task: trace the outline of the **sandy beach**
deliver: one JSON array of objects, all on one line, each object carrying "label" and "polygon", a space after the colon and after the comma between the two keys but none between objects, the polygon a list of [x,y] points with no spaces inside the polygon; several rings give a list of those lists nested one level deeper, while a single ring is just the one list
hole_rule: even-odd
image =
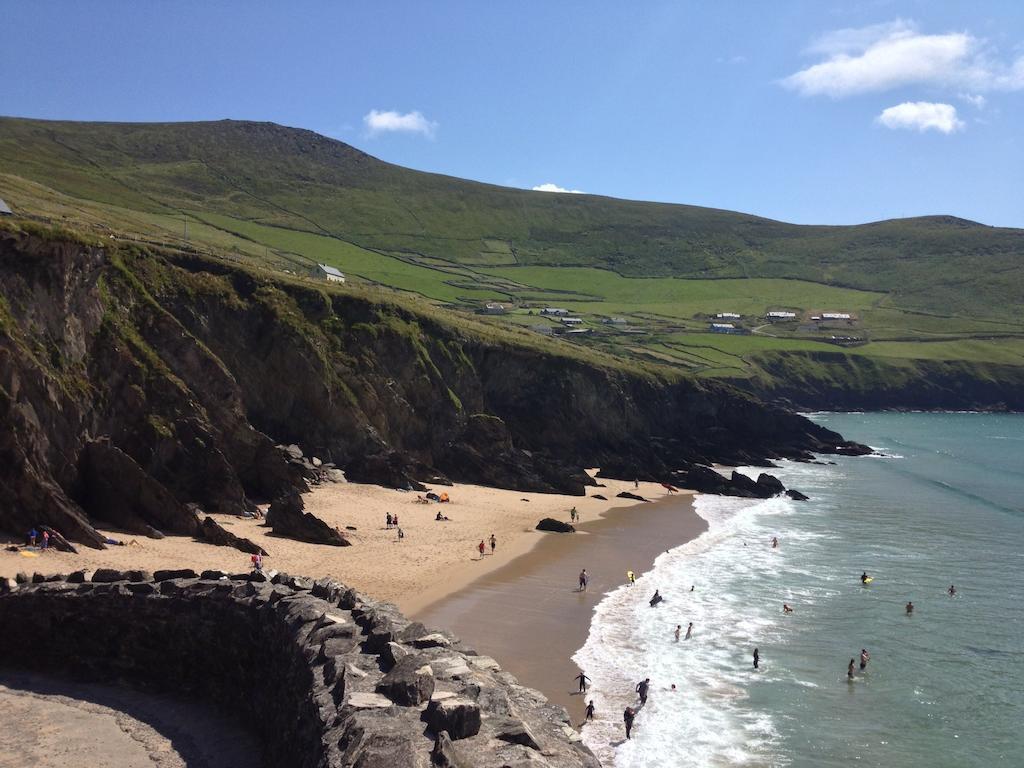
[{"label": "sandy beach", "polygon": [[[559,536],[533,530],[544,516],[569,521],[569,510],[575,505],[586,523],[613,508],[640,503],[614,497],[624,489],[655,500],[665,495],[665,489],[655,483],[641,483],[635,490],[632,482],[600,479],[604,487],[588,488],[588,497],[521,492],[461,484],[434,489],[449,493],[450,504],[419,504],[414,493],[355,483],[324,484],[303,497],[307,510],[334,526],[354,526],[356,530],[345,530],[354,546],[341,548],[300,542],[274,535],[260,520],[214,515],[227,530],[256,542],[269,553],[264,568],[307,576],[335,578],[376,598],[394,601],[409,614],[471,583],[475,579],[505,565],[545,539]],[[138,542],[134,545],[97,550],[80,546],[78,555],[50,550],[43,552],[0,552],[0,576],[14,577],[18,572],[63,573],[100,567],[154,570],[167,568],[220,569],[236,573],[249,569],[249,555],[227,547],[215,546],[178,536],[152,539],[104,529],[112,538]],[[493,533],[497,540],[496,554],[480,558],[476,545]],[[384,517],[396,514],[406,537],[399,543],[395,530],[387,530]],[[452,519],[446,522],[434,521],[438,510]],[[592,494],[603,494],[608,500],[593,499]],[[8,538],[3,545],[23,542]]]},{"label": "sandy beach", "polygon": [[[570,658],[586,642],[594,608],[606,592],[624,583],[627,569],[641,575],[659,554],[699,536],[708,527],[693,509],[691,491],[667,496],[663,492],[657,502],[609,510],[580,526],[577,534],[546,537],[537,547],[503,567],[481,576],[456,593],[440,596],[438,600],[410,614],[426,624],[447,627],[480,652],[494,657],[523,684],[541,690],[551,701],[567,708],[574,725],[581,722],[585,703],[573,678],[579,671]],[[578,591],[578,574],[583,567],[589,574],[587,591]],[[652,592],[656,588],[640,579],[634,588]]]}]

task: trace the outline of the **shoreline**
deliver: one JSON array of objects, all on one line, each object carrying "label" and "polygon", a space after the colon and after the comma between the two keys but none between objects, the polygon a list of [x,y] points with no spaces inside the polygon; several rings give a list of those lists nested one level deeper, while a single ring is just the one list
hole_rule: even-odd
[{"label": "shoreline", "polygon": [[[594,609],[607,592],[621,585],[629,568],[639,575],[649,570],[658,555],[694,539],[708,529],[693,507],[694,492],[682,492],[676,496],[666,496],[647,504],[615,507],[578,526],[577,535],[547,535],[514,560],[480,574],[457,591],[439,595],[436,600],[407,612],[410,618],[453,631],[467,644],[495,658],[524,685],[540,690],[553,703],[565,707],[574,725],[582,720],[585,703],[573,678],[579,671],[571,657],[587,642]],[[579,570],[585,567],[591,579],[587,591],[580,593],[576,587]],[[649,589],[640,581],[636,588]]]}]

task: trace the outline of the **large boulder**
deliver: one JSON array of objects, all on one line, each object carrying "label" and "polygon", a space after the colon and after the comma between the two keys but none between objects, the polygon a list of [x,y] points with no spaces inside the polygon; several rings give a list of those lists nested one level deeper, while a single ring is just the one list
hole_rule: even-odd
[{"label": "large boulder", "polygon": [[402,657],[377,685],[376,690],[398,704],[404,706],[417,706],[429,700],[433,694],[435,682],[433,673],[426,657],[419,655]]},{"label": "large boulder", "polygon": [[543,518],[536,526],[536,530],[564,533],[570,533],[575,532],[575,528],[571,524],[551,518]]},{"label": "large boulder", "polygon": [[269,555],[264,549],[247,538],[240,537],[228,531],[211,517],[206,516],[201,525],[198,538],[208,543],[220,546],[228,546],[250,554]]},{"label": "large boulder", "polygon": [[757,485],[771,496],[775,496],[784,492],[785,488],[782,482],[776,477],[770,474],[765,473],[761,473],[757,480]]},{"label": "large boulder", "polygon": [[271,504],[266,516],[266,524],[271,527],[275,534],[310,543],[337,546],[348,546],[352,543],[337,530],[310,513],[304,511],[304,503],[298,492],[291,492],[280,497]]},{"label": "large boulder", "polygon": [[426,709],[423,716],[430,730],[435,734],[447,731],[452,740],[456,740],[474,736],[480,731],[481,721],[481,712],[479,706],[474,702],[466,698],[457,697],[438,700],[431,700]]},{"label": "large boulder", "polygon": [[84,489],[83,506],[92,518],[104,521],[123,530],[139,535],[154,536],[154,530],[185,535],[197,535],[200,524],[196,514],[176,499],[168,489],[140,466],[132,457],[112,444],[109,439],[104,438],[88,442],[81,453],[81,476]]}]

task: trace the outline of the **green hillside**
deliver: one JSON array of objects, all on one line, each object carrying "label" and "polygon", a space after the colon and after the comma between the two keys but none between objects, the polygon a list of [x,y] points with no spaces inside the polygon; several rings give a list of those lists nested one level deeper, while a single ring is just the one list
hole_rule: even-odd
[{"label": "green hillside", "polygon": [[[991,227],[950,217],[924,217],[851,226],[799,226],[723,210],[511,189],[401,168],[314,133],[270,124],[232,121],[164,124],[73,123],[0,118],[0,194],[17,212],[132,238],[192,247],[301,274],[315,261],[336,265],[352,278],[416,293],[455,310],[473,311],[490,299],[504,303],[511,311],[487,322],[525,326],[540,331],[561,330],[560,324],[536,314],[545,305],[563,306],[584,320],[575,341],[623,356],[671,363],[696,373],[765,383],[778,376],[777,362],[810,361],[819,352],[843,357],[851,366],[868,357],[885,369],[894,360],[949,360],[1024,367],[1024,230]],[[743,315],[735,324],[745,335],[710,334],[709,322],[718,311]],[[780,309],[795,312],[793,321],[768,324],[764,313]],[[824,312],[850,313],[850,321],[818,321]]]}]

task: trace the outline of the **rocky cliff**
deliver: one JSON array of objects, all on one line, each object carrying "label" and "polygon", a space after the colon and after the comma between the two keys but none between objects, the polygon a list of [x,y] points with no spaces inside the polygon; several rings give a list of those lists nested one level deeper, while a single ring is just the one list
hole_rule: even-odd
[{"label": "rocky cliff", "polygon": [[568,353],[449,319],[439,313],[350,290],[337,291],[180,253],[158,252],[25,227],[0,229],[0,528],[16,533],[47,523],[75,541],[102,547],[94,522],[196,535],[196,509],[241,514],[306,483],[276,444],[297,443],[306,453],[344,468],[351,479],[399,485],[450,478],[517,489],[583,494],[586,466],[612,466],[653,477],[700,462],[747,463],[817,451],[856,450],[839,436],[787,411],[768,407],[726,385],[684,378],[667,371],[627,368],[612,359]]},{"label": "rocky cliff", "polygon": [[166,571],[153,573],[103,570],[60,576],[23,576],[14,585],[0,578],[0,657],[4,664],[107,683],[113,682],[210,701],[262,740],[265,766],[296,768],[445,768],[525,765],[555,768],[595,768],[598,764],[569,723],[565,709],[548,704],[542,694],[521,686],[493,660],[461,645],[456,638],[404,619],[392,605],[375,602],[335,582],[275,575],[271,582],[262,574],[229,577],[219,572]]}]

